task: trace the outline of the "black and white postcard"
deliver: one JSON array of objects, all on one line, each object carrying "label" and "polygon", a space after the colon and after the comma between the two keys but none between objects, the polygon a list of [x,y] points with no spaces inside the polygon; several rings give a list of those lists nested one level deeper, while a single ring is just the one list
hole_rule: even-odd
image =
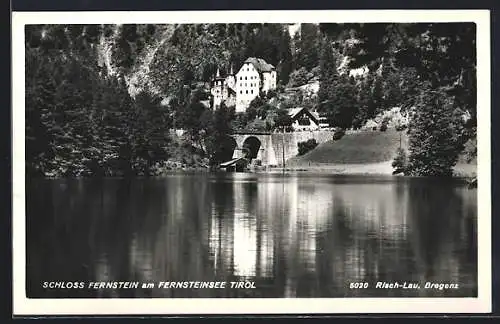
[{"label": "black and white postcard", "polygon": [[491,311],[490,77],[490,16],[488,10],[438,10],[324,11],[16,12],[12,14],[13,44],[13,309],[15,315],[199,314],[482,313]]}]

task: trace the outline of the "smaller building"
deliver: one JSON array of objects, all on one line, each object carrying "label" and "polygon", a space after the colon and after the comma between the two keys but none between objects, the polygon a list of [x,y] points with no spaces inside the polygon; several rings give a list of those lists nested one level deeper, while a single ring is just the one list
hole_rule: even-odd
[{"label": "smaller building", "polygon": [[225,78],[220,76],[220,72],[218,68],[218,70],[212,86],[211,93],[213,100],[213,108],[215,109],[221,106],[223,102],[227,106],[234,106],[236,103],[236,91],[234,88],[234,76],[231,67],[231,71]]},{"label": "smaller building", "polygon": [[309,131],[316,130],[320,129],[320,117],[316,112],[312,112],[306,108],[299,107],[297,108],[288,109],[288,115],[292,118],[292,123],[291,127],[292,127],[294,131]]}]

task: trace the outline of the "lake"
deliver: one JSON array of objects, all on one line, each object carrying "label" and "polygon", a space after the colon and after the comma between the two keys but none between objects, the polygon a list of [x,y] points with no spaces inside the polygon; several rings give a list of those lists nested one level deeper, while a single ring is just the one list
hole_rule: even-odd
[{"label": "lake", "polygon": [[[36,179],[27,182],[27,296],[32,298],[83,297],[339,297],[428,297],[477,296],[477,190],[468,188],[458,181],[445,182],[435,179],[393,177],[320,175],[307,173],[179,173],[163,177],[124,179]],[[135,289],[88,287],[88,282],[130,281],[144,283],[190,281],[249,282],[256,287],[248,289],[222,288],[215,289],[139,287]],[[419,284],[421,289],[395,289],[376,287],[385,284]],[[425,282],[451,284],[449,289],[425,288]],[[53,281],[62,282],[64,287],[50,289],[43,286]],[[82,281],[84,289],[70,287]],[[351,288],[360,283],[364,288]]]}]

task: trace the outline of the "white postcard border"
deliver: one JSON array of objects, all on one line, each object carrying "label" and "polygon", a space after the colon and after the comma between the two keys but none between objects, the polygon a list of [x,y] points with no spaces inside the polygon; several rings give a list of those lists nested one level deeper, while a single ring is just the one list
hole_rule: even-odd
[{"label": "white postcard border", "polygon": [[[311,11],[221,11],[115,12],[12,12],[12,46],[13,105],[12,109],[13,137],[12,147],[13,185],[13,315],[123,315],[146,314],[271,314],[358,313],[491,313],[491,202],[490,111],[491,107],[490,66],[490,12],[485,10],[315,10]],[[296,23],[329,22],[475,22],[477,26],[477,65],[478,145],[478,298],[472,298],[273,298],[205,299],[173,298],[133,299],[126,298],[112,299],[32,299],[26,298],[25,191],[25,140],[24,129],[25,121],[24,24],[93,24],[151,23],[158,24],[185,23],[236,23],[240,22]]]}]

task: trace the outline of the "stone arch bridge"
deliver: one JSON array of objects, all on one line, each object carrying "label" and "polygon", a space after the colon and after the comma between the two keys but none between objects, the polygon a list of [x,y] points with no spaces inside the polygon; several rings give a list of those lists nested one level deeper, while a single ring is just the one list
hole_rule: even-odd
[{"label": "stone arch bridge", "polygon": [[243,157],[248,153],[252,159],[260,160],[262,165],[267,166],[282,166],[284,162],[298,154],[298,143],[304,141],[315,138],[318,143],[322,143],[331,140],[333,135],[333,131],[319,130],[314,131],[305,131],[285,133],[263,132],[237,132],[232,135],[233,145],[234,149],[232,159]]}]

